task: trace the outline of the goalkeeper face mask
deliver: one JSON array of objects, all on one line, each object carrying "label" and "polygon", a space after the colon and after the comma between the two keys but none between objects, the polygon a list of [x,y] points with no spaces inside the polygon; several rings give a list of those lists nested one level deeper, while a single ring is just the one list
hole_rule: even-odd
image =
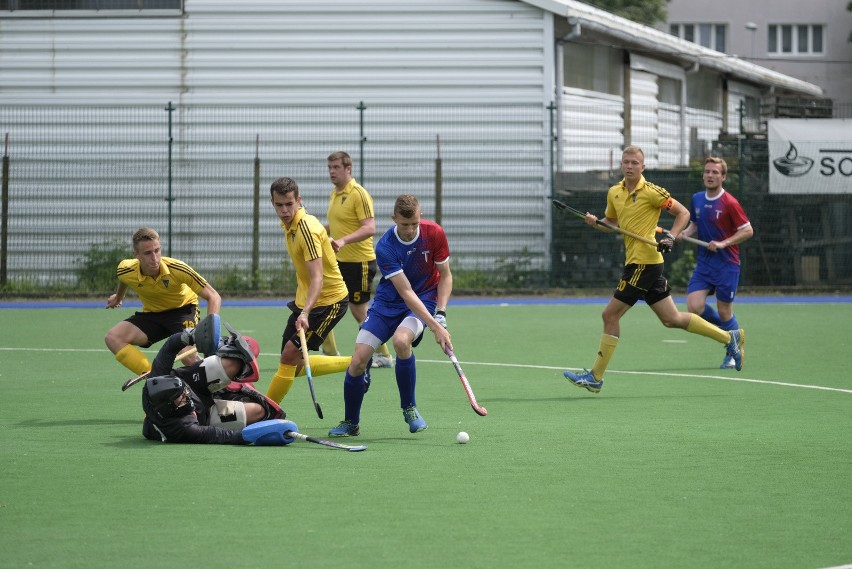
[{"label": "goalkeeper face mask", "polygon": [[158,376],[146,380],[146,394],[157,416],[162,419],[180,417],[190,413],[195,409],[191,397],[191,392],[188,385],[179,378],[174,376]]}]

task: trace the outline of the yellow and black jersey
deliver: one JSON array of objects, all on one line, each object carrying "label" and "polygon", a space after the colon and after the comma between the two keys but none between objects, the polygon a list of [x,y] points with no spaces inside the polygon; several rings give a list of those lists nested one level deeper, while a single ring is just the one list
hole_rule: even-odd
[{"label": "yellow and black jersey", "polygon": [[138,295],[142,303],[142,312],[160,312],[182,307],[189,304],[198,304],[198,298],[197,293],[207,285],[207,281],[189,265],[177,259],[162,256],[160,264],[160,273],[155,277],[144,276],[140,270],[140,261],[136,259],[127,259],[120,262],[117,269],[117,278],[130,289],[134,290]]},{"label": "yellow and black jersey", "polygon": [[[327,218],[331,238],[338,239],[354,232],[360,227],[363,220],[375,217],[372,199],[368,192],[352,178],[340,192],[335,187],[331,191],[327,213]],[[370,261],[376,259],[373,243],[373,237],[361,241],[347,244],[337,252],[337,259],[341,262],[355,262]]]},{"label": "yellow and black jersey", "polygon": [[338,267],[337,260],[324,227],[315,216],[307,214],[304,208],[299,208],[288,230],[282,222],[281,227],[285,233],[287,249],[297,273],[297,289],[295,301],[299,308],[304,308],[310,284],[310,277],[306,262],[322,257],[323,286],[319,297],[316,302],[316,306],[327,306],[340,301],[348,296],[348,291]]},{"label": "yellow and black jersey", "polygon": [[[607,196],[606,218],[617,220],[619,227],[655,241],[655,234],[662,209],[670,208],[673,202],[670,194],[666,189],[646,181],[643,175],[633,192],[628,192],[623,180],[609,189]],[[624,235],[626,257],[625,266],[632,263],[643,264],[663,264],[662,254],[653,246]]]}]

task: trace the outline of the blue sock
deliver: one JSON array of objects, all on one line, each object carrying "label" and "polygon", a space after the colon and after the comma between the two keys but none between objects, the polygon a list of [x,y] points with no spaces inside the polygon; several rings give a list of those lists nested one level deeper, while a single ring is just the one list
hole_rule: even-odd
[{"label": "blue sock", "polygon": [[364,396],[366,384],[364,375],[352,377],[347,369],[345,376],[344,387],[345,419],[355,424],[359,424],[360,420],[360,411]]},{"label": "blue sock", "polygon": [[415,394],[416,376],[415,357],[413,353],[409,359],[402,359],[397,356],[395,368],[396,379],[400,396],[400,405],[404,409],[410,406],[416,406]]},{"label": "blue sock", "polygon": [[739,325],[735,315],[731,319],[726,322],[721,322],[720,326],[723,330],[730,331],[739,329]]},{"label": "blue sock", "polygon": [[722,323],[718,313],[713,307],[706,303],[703,313],[699,316],[708,322],[717,326],[722,327]]}]

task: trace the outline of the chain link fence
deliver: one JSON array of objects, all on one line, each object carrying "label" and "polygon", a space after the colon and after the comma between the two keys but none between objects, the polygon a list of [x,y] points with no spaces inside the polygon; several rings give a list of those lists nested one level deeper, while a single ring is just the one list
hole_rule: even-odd
[{"label": "chain link fence", "polygon": [[[583,223],[550,210],[550,196],[602,215],[606,189],[621,178],[617,162],[607,171],[555,172],[551,166],[557,149],[552,106],[501,104],[437,105],[372,105],[359,102],[351,105],[231,106],[178,106],[171,104],[125,107],[5,107],[0,110],[0,127],[4,136],[0,292],[6,294],[104,293],[114,287],[116,262],[130,256],[130,235],[140,226],[152,226],[161,233],[164,253],[192,264],[222,292],[270,293],[293,290],[294,281],[278,221],[267,201],[271,180],[286,175],[299,181],[307,211],[324,220],[331,185],[326,173],[326,156],[337,149],[349,152],[354,160],[353,174],[374,197],[378,235],[388,229],[393,201],[402,192],[419,196],[425,217],[440,220],[450,239],[456,290],[477,293],[611,287],[620,272],[624,252],[619,238],[590,231]],[[730,168],[726,187],[739,198],[757,230],[754,238],[742,245],[744,287],[838,287],[851,285],[852,195],[769,195],[766,136],[722,136],[710,142],[713,152],[725,157]],[[648,169],[645,177],[669,189],[684,204],[701,188],[701,160],[688,167]],[[667,264],[674,285],[685,284],[694,258],[689,249],[679,245]]]}]

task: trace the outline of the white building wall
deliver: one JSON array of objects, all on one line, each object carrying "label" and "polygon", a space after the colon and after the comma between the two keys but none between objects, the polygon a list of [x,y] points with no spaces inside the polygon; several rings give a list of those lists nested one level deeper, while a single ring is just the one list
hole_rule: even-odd
[{"label": "white building wall", "polygon": [[[69,187],[89,188],[83,198],[58,196],[53,207],[85,210],[95,221],[63,227],[39,222],[38,207],[22,198],[12,202],[10,251],[28,250],[29,256],[13,256],[11,270],[25,271],[39,252],[67,248],[77,251],[89,241],[127,238],[134,228],[147,223],[163,229],[167,212],[166,162],[138,158],[146,152],[167,156],[166,103],[174,103],[173,251],[203,272],[217,269],[218,252],[237,255],[251,249],[246,224],[252,214],[253,158],[260,156],[262,193],[274,178],[285,174],[300,181],[308,210],[323,219],[329,187],[324,158],[333,150],[346,150],[354,156],[356,178],[366,164],[364,184],[375,198],[379,233],[387,229],[393,200],[401,192],[420,196],[426,217],[433,216],[434,168],[439,136],[443,166],[443,220],[457,262],[486,267],[524,248],[532,253],[534,266],[546,266],[548,250],[547,104],[552,100],[552,25],[549,13],[514,0],[371,0],[355,3],[339,0],[255,0],[247,2],[186,0],[184,17],[0,19],[0,116],[10,135],[12,154],[12,197],[35,195],[43,185],[24,156],[75,164],[61,173]],[[261,256],[267,263],[280,263],[283,251],[277,219],[265,207],[261,210]],[[142,105],[144,118],[121,125],[107,108],[134,110]],[[127,227],[127,204],[113,194],[142,203],[134,227]],[[364,101],[365,153],[360,157],[360,116],[356,106]],[[55,267],[60,275],[74,264],[74,255],[68,255],[68,266]],[[79,234],[72,244],[67,232]]]},{"label": "white building wall", "polygon": [[562,146],[560,171],[567,172],[604,171],[618,169],[623,141],[623,97],[564,87],[562,99],[562,130],[560,137]]}]

